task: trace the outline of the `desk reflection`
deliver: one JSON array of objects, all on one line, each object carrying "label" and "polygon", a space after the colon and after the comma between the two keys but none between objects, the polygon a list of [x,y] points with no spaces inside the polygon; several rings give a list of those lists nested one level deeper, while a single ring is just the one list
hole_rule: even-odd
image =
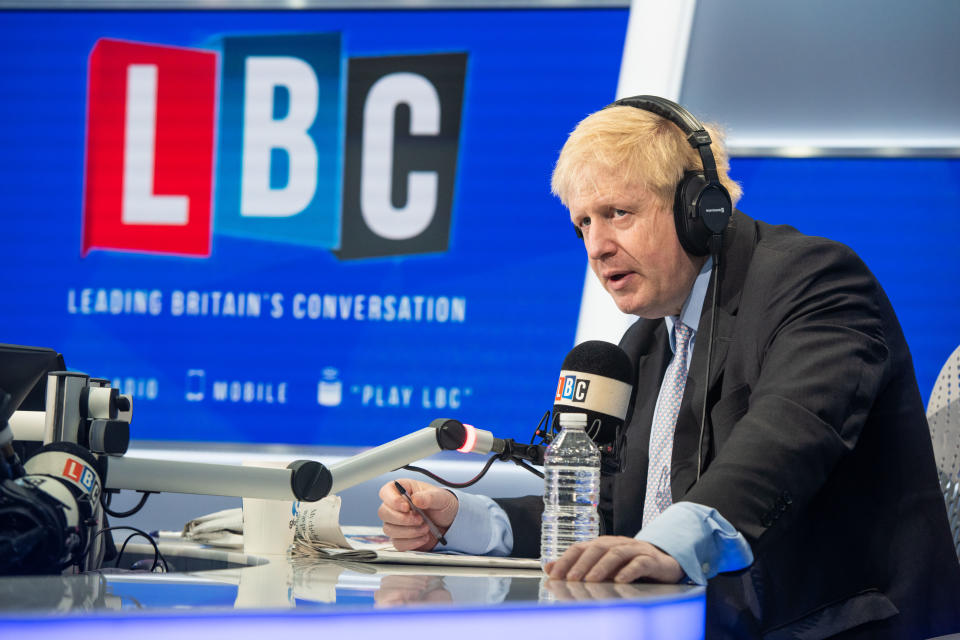
[{"label": "desk reflection", "polygon": [[[691,587],[644,584],[578,583],[549,580],[537,569],[498,569],[463,567],[374,564],[315,559],[291,558],[283,555],[248,557],[239,552],[184,545],[162,548],[172,565],[188,570],[163,574],[136,571],[108,570],[80,575],[0,577],[0,611],[13,614],[94,611],[130,609],[149,610],[178,608],[205,609],[284,610],[348,606],[375,609],[418,606],[483,606],[507,602],[539,605],[596,600],[657,600],[696,597]],[[203,570],[193,570],[197,558],[203,560]],[[152,553],[152,549],[132,549],[132,553]]]},{"label": "desk reflection", "polygon": [[380,587],[374,594],[375,607],[389,607],[402,606],[417,603],[450,603],[455,602],[452,593],[446,588],[445,579],[440,576],[414,575],[386,575],[381,578]]}]

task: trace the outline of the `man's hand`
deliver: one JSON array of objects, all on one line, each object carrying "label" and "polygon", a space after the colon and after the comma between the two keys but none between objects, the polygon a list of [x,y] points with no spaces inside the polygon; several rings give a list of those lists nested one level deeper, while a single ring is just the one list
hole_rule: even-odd
[{"label": "man's hand", "polygon": [[[378,494],[382,501],[377,514],[383,522],[383,530],[397,550],[431,550],[438,541],[429,531],[428,527],[421,516],[411,509],[405,498],[401,496],[391,481],[382,486]],[[422,482],[405,478],[397,481],[404,487],[414,504],[425,512],[442,533],[446,533],[458,511],[459,503],[453,492]]]},{"label": "man's hand", "polygon": [[676,583],[683,579],[684,573],[679,564],[670,556],[649,543],[622,536],[601,536],[591,541],[574,544],[557,560],[546,565],[544,569],[551,579],[563,579],[573,581],[601,582],[610,581],[625,583],[641,580],[663,583]]}]

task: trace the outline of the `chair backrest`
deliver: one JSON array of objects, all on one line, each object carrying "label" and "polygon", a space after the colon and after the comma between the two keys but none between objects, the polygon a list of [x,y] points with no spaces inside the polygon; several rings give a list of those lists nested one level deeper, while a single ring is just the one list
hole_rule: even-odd
[{"label": "chair backrest", "polygon": [[928,402],[927,414],[942,491],[943,491],[955,547],[960,558],[960,347],[958,347],[947,360],[939,374]]}]

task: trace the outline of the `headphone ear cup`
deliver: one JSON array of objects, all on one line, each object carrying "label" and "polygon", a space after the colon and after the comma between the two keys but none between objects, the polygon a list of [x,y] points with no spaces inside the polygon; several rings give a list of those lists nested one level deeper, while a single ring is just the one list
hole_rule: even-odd
[{"label": "headphone ear cup", "polygon": [[700,256],[707,255],[710,251],[710,237],[723,234],[732,214],[732,205],[728,192],[721,184],[708,181],[702,173],[687,171],[678,185],[675,196],[674,213],[676,227],[679,240],[684,250],[693,255]]},{"label": "headphone ear cup", "polygon": [[702,173],[688,171],[678,184],[675,194],[674,215],[677,234],[681,245],[686,252],[698,256],[708,255],[709,251],[709,239],[712,232],[703,224],[697,204],[701,194],[709,184]]}]

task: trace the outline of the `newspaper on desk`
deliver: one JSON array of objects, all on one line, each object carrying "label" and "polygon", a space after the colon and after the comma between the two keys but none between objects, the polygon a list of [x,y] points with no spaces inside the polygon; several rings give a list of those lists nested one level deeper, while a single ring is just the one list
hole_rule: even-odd
[{"label": "newspaper on desk", "polygon": [[[537,559],[469,555],[439,552],[397,551],[380,527],[360,526],[340,526],[339,519],[341,496],[331,495],[312,503],[300,502],[296,514],[294,541],[289,553],[296,558],[323,558],[344,562],[452,566],[486,568],[539,569],[540,565]],[[221,511],[194,519],[187,523],[180,535],[184,538],[212,546],[242,547],[242,509],[236,508]]]},{"label": "newspaper on desk", "polygon": [[348,527],[349,537],[339,523],[339,517],[341,498],[335,494],[312,503],[299,502],[295,523],[294,543],[291,549],[291,555],[311,557],[335,557],[340,560],[367,562],[376,560],[378,551],[393,549],[389,539],[379,527]]}]

